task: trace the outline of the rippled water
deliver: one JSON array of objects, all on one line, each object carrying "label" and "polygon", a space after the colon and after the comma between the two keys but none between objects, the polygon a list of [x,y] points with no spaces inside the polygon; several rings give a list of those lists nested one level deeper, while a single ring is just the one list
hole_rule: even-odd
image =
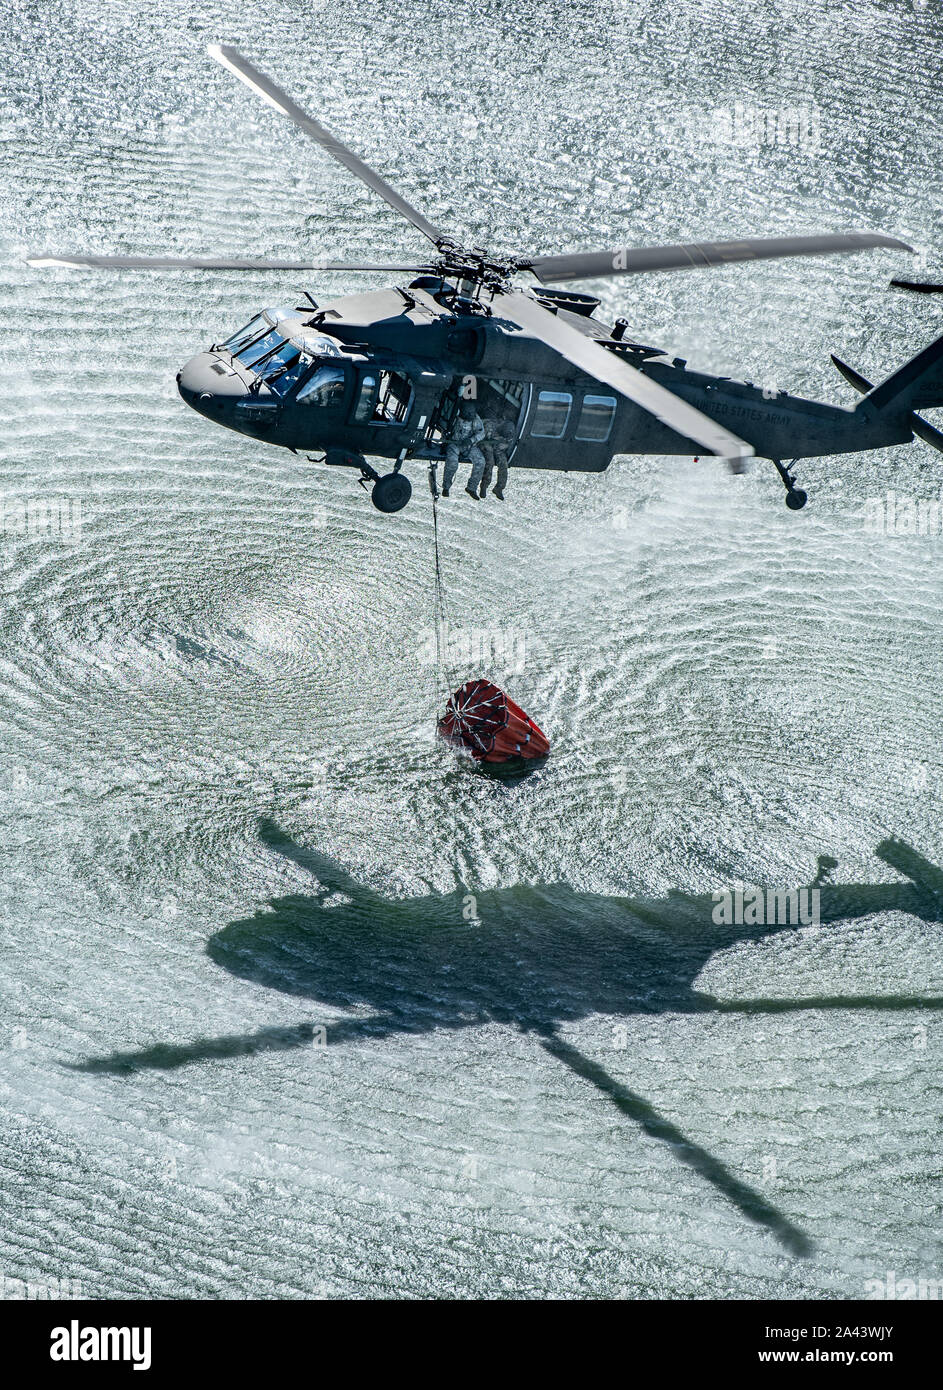
[{"label": "rippled water", "polygon": [[[943,537],[869,534],[861,502],[884,493],[939,498],[943,462],[923,446],[802,465],[810,507],[790,514],[769,464],[740,479],[691,460],[619,460],[604,478],[513,476],[507,506],[448,506],[443,551],[454,617],[470,630],[504,633],[519,669],[495,671],[553,738],[546,770],[511,788],[469,774],[433,743],[431,515],[419,483],[408,511],[383,518],[351,480],[213,428],[180,403],[173,374],[188,355],[302,286],[272,275],[41,273],[22,264],[27,249],[343,256],[416,254],[418,235],[204,56],[206,42],[233,41],[441,224],[503,249],[543,251],[746,234],[875,228],[908,237],[939,268],[940,21],[936,8],[902,3],[565,3],[205,5],[188,20],[170,3],[68,1],[56,17],[20,0],[2,37],[2,499],[0,1057],[0,1276],[78,1282],[87,1296],[861,1296],[871,1276],[938,1277],[941,945]],[[632,334],[715,370],[850,404],[830,350],[878,379],[941,332],[940,303],[892,294],[886,282],[909,258],[878,254],[600,285],[604,311],[629,317]],[[709,893],[718,887],[806,885],[820,872],[821,923],[763,935],[712,926]],[[806,112],[800,148],[717,137],[738,106]],[[65,533],[43,533],[40,508],[69,501]],[[308,285],[321,301],[356,287],[337,275]]]}]

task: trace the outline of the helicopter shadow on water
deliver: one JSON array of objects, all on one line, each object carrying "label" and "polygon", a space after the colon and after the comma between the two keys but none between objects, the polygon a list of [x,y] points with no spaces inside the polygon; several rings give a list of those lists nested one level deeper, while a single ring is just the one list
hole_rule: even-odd
[{"label": "helicopter shadow on water", "polygon": [[[715,952],[792,927],[716,925],[711,895],[670,894],[651,900],[579,892],[565,883],[440,894],[404,900],[388,900],[357,882],[334,860],[297,844],[270,819],[260,822],[262,843],[309,871],[317,881],[316,892],[277,897],[251,917],[231,922],[212,936],[206,948],[212,960],[235,976],[334,1008],[369,1007],[370,1014],[327,1024],[330,1046],[500,1022],[523,1031],[708,1183],[748,1218],[769,1230],[793,1255],[811,1254],[811,1239],[766,1198],[560,1034],[561,1026],[592,1016],[711,1012],[757,1014],[829,1009],[901,1010],[942,1008],[942,998],[875,995],[721,1002],[693,988],[693,982]],[[823,855],[810,887],[818,887],[820,922],[831,923],[897,910],[934,922],[943,921],[943,873],[898,838],[878,844],[876,853],[908,881],[839,885],[830,880],[837,862]],[[84,1072],[124,1074],[312,1045],[317,1025],[309,1023],[93,1057],[71,1066]]]}]

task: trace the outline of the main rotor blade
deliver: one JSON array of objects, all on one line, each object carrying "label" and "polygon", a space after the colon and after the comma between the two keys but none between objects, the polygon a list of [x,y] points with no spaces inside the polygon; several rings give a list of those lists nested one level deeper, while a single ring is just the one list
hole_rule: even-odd
[{"label": "main rotor blade", "polygon": [[576,366],[637,404],[671,429],[712,453],[730,460],[744,459],[755,453],[752,446],[729,432],[675,394],[595,342],[525,295],[514,293],[495,297],[496,307]]},{"label": "main rotor blade", "polygon": [[943,293],[943,283],[938,283],[900,279],[891,279],[890,286],[898,288],[923,293]]},{"label": "main rotor blade", "polygon": [[251,261],[239,259],[121,255],[93,255],[52,252],[33,253],[25,259],[29,265],[42,268],[57,267],[88,268],[232,270],[237,271],[331,271],[402,272],[419,273],[430,270],[429,266],[328,262],[307,262],[280,260]]},{"label": "main rotor blade", "polygon": [[549,283],[574,279],[682,269],[786,257],[860,251],[876,247],[886,247],[912,251],[912,247],[895,238],[875,233],[852,233],[789,237],[763,238],[640,248],[625,248],[609,251],[578,253],[533,258],[528,264],[541,281]]},{"label": "main rotor blade", "polygon": [[327,151],[331,156],[351,171],[431,240],[436,243],[445,239],[445,235],[431,223],[356,155],[307,114],[270,79],[254,67],[234,47],[227,45],[210,45],[207,50],[210,56],[222,64],[267,103],[286,116]]}]

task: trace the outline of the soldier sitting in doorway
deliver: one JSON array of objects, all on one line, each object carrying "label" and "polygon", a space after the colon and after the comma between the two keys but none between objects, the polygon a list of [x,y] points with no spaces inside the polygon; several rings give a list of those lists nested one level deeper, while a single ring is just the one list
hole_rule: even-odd
[{"label": "soldier sitting in doorway", "polygon": [[485,459],[485,467],[480,483],[480,498],[485,498],[495,467],[497,472],[493,495],[500,500],[504,500],[504,490],[508,477],[508,457],[515,438],[515,428],[511,420],[498,416],[488,416],[481,419],[486,432],[480,447]]},{"label": "soldier sitting in doorway", "polygon": [[446,442],[446,459],[443,474],[443,484],[442,495],[447,498],[461,457],[472,463],[472,470],[465,491],[478,501],[478,488],[485,469],[485,457],[478,446],[485,434],[485,428],[471,400],[463,400],[460,404],[458,413]]}]

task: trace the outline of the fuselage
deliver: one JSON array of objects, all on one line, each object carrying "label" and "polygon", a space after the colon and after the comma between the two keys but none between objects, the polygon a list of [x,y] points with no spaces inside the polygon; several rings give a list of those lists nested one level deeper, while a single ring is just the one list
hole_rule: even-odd
[{"label": "fuselage", "polygon": [[[329,463],[354,466],[366,457],[434,459],[441,456],[458,400],[471,398],[482,416],[498,415],[514,424],[511,467],[599,472],[617,455],[692,455],[693,443],[620,394],[585,373],[515,323],[455,302],[453,288],[431,275],[406,286],[345,297],[323,306],[266,310],[227,342],[193,358],[177,376],[181,396],[206,418],[254,438],[301,452],[323,452]],[[535,292],[547,308],[750,444],[758,456],[778,460],[851,452],[908,442],[913,434],[899,415],[862,419],[861,412],[690,370],[684,360],[627,339],[592,315],[598,303],[593,297],[539,287]]]}]

